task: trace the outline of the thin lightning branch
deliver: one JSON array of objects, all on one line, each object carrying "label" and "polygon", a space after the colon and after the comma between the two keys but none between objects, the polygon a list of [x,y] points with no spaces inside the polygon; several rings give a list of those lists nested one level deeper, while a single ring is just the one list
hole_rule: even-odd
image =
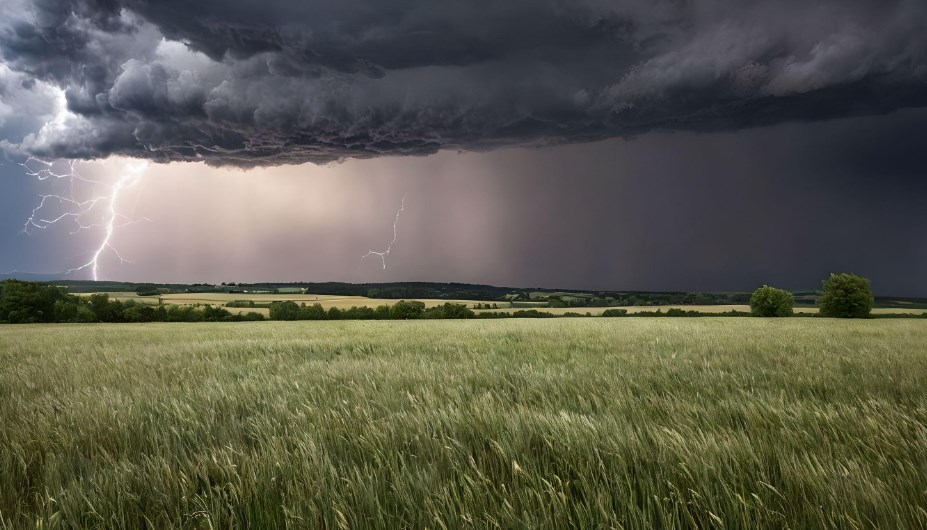
[{"label": "thin lightning branch", "polygon": [[403,195],[400,208],[396,214],[393,226],[393,239],[388,245],[385,251],[380,252],[372,250],[369,250],[361,259],[367,258],[372,255],[378,255],[381,259],[383,271],[387,269],[386,258],[390,253],[392,245],[396,243],[398,235],[397,227],[401,213],[404,211],[405,195]]},{"label": "thin lightning branch", "polygon": [[103,182],[85,178],[78,173],[75,166],[78,161],[74,160],[68,161],[68,172],[63,174],[56,173],[53,169],[53,163],[29,157],[25,162],[19,164],[26,170],[27,176],[35,177],[37,180],[42,181],[53,178],[60,179],[68,179],[72,181],[78,180],[95,184],[104,184]]},{"label": "thin lightning branch", "polygon": [[[69,219],[77,226],[70,234],[75,234],[83,230],[103,229],[104,236],[98,247],[92,250],[92,258],[82,265],[66,270],[61,274],[70,274],[89,269],[95,282],[99,280],[99,266],[101,258],[107,253],[114,255],[123,263],[132,263],[123,257],[113,245],[112,240],[117,228],[149,220],[148,218],[132,219],[118,212],[118,203],[121,193],[139,183],[148,163],[134,164],[112,184],[83,177],[76,171],[76,161],[69,161],[67,173],[55,173],[52,163],[31,158],[21,164],[26,170],[27,175],[42,181],[49,179],[69,179],[71,188],[71,196],[52,194],[40,195],[40,201],[24,224],[23,232],[31,236],[33,228],[41,230]],[[74,182],[81,182],[103,186],[109,190],[105,193],[83,201],[74,198]],[[62,213],[47,216],[45,212],[56,205],[64,209]],[[102,208],[103,222],[89,222],[88,217],[99,216]]]}]

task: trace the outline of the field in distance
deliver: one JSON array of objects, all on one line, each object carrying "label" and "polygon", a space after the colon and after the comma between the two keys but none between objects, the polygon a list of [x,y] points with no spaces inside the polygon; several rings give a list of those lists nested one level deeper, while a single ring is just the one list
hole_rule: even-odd
[{"label": "field in distance", "polygon": [[927,323],[917,320],[706,318],[693,319],[593,319],[457,321],[375,321],[3,326],[0,332],[0,528],[39,527],[269,528],[289,526],[324,528],[567,528],[927,528]]},{"label": "field in distance", "polygon": [[[132,300],[136,302],[150,304],[203,305],[224,306],[228,303],[238,301],[252,301],[258,304],[287,301],[310,305],[318,303],[325,308],[336,307],[343,309],[366,306],[373,308],[382,305],[394,305],[399,299],[382,299],[354,296],[299,294],[241,293],[190,293],[168,294],[153,296],[142,296],[129,292],[109,292],[109,298],[122,301]],[[493,301],[451,300],[441,299],[420,299],[428,307],[452,303],[462,304],[472,308],[477,304],[488,304],[509,305],[505,302]],[[269,308],[228,308],[229,311],[242,313],[257,312],[268,316]],[[80,293],[81,296],[90,296],[94,293]]]},{"label": "field in distance", "polygon": [[[180,305],[206,305],[223,306],[229,302],[240,301],[253,301],[259,304],[264,304],[276,301],[292,301],[309,305],[318,303],[325,308],[336,307],[342,309],[365,306],[373,308],[380,305],[392,305],[399,301],[398,299],[385,299],[356,296],[301,294],[241,293],[191,293],[165,294],[154,296],[140,296],[132,292],[109,292],[109,297],[118,300],[133,300],[140,303],[156,304],[160,303]],[[594,316],[601,315],[606,309],[626,309],[629,313],[650,312],[660,309],[664,312],[671,308],[675,308],[706,313],[720,313],[732,311],[750,312],[749,305],[685,305],[606,307],[584,307],[548,308],[545,303],[518,302],[516,307],[509,307],[509,302],[496,300],[475,301],[471,300],[419,299],[428,307],[450,303],[462,304],[472,309],[478,305],[482,307],[497,305],[498,309],[474,309],[478,312],[511,312],[524,309],[535,309],[557,315],[568,313],[590,314]],[[927,313],[927,308],[873,308],[872,314],[920,314]],[[232,312],[244,313],[256,312],[269,316],[269,308],[227,308]],[[795,313],[818,313],[817,307],[795,306]],[[81,293],[80,296],[90,296],[91,293]]]}]

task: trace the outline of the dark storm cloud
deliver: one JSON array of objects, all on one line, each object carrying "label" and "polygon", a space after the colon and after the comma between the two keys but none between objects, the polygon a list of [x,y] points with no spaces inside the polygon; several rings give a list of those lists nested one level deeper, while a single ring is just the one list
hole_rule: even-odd
[{"label": "dark storm cloud", "polygon": [[10,70],[64,90],[71,115],[29,135],[16,136],[3,129],[6,149],[46,157],[97,157],[115,153],[164,160],[204,159],[213,164],[274,164],[398,154],[428,154],[443,148],[483,150],[505,145],[535,145],[576,142],[662,130],[726,130],[791,120],[803,121],[888,112],[901,108],[927,106],[927,4],[920,0],[725,1],[637,0],[482,0],[467,2],[444,0],[233,1],[39,0],[16,7],[0,21],[0,53]]}]

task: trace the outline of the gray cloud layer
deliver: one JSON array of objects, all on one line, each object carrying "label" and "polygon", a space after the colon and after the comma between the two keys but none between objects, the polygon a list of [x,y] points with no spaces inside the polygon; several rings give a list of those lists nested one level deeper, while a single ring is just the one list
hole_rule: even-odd
[{"label": "gray cloud layer", "polygon": [[[431,153],[443,148],[482,150],[504,145],[538,145],[630,136],[653,130],[719,130],[794,120],[814,120],[927,106],[927,4],[921,0],[726,1],[722,0],[470,0],[323,0],[303,3],[290,0],[159,0],[10,0],[0,25],[0,133],[6,150],[49,158],[70,157],[90,158],[119,154],[162,160],[205,160],[210,163],[247,165],[329,161],[346,157]],[[64,90],[69,114],[34,124],[54,106],[54,86]]]}]

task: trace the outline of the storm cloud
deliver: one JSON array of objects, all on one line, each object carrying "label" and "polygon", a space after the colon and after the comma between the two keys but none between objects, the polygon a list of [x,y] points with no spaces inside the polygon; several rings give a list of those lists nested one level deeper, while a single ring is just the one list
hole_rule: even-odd
[{"label": "storm cloud", "polygon": [[437,152],[442,149],[487,150],[498,147],[560,144],[639,135],[651,131],[700,131],[729,130],[788,121],[811,121],[927,106],[927,4],[921,0],[724,1],[720,0],[473,0],[322,0],[313,2],[229,0],[66,0],[9,0],[0,19],[0,146],[11,153],[49,158],[96,158],[116,154],[164,161],[203,160],[210,164],[269,165]]}]

